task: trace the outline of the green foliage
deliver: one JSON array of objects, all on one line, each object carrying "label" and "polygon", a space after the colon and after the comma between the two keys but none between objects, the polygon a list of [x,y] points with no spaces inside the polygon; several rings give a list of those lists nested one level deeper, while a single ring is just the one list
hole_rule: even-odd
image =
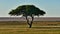
[{"label": "green foliage", "polygon": [[14,15],[19,16],[20,15],[27,16],[38,15],[44,15],[46,13],[42,10],[41,10],[33,5],[21,5],[23,6],[18,6],[17,8],[9,12],[10,15]]},{"label": "green foliage", "polygon": [[[34,16],[44,15],[46,13],[42,10],[41,10],[33,5],[21,5],[23,6],[19,6],[15,9],[9,12],[10,15],[15,15],[13,16],[17,15],[16,16],[22,15],[25,16],[28,24],[30,29],[31,27],[34,19],[33,15]],[[29,24],[29,18],[28,20],[27,16],[29,16],[33,19],[32,20]]]}]

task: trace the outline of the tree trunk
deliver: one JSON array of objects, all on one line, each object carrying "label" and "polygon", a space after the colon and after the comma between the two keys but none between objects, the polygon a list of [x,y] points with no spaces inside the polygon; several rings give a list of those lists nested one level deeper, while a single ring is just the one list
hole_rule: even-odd
[{"label": "tree trunk", "polygon": [[32,26],[33,20],[34,18],[32,16],[32,20],[29,26],[30,29]]},{"label": "tree trunk", "polygon": [[30,29],[32,26],[33,20],[34,18],[32,16],[32,20],[29,24],[29,20],[26,15],[27,25],[28,23]]},{"label": "tree trunk", "polygon": [[27,24],[30,25],[29,21],[26,15]]}]

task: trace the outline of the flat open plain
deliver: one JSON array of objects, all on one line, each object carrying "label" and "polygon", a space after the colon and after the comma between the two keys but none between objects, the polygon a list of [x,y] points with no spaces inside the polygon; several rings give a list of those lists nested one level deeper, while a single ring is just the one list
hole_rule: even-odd
[{"label": "flat open plain", "polygon": [[39,22],[39,21],[33,23],[32,28],[28,28],[28,24],[25,22],[17,22],[15,21],[11,22],[7,21],[9,22],[0,22],[0,34],[60,34],[60,22],[41,22],[43,21]]}]

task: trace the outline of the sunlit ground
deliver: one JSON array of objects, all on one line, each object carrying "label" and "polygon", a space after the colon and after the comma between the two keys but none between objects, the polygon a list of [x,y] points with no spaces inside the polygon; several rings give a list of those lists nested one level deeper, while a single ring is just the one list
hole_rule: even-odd
[{"label": "sunlit ground", "polygon": [[[10,23],[12,22],[9,23],[5,22],[7,23],[2,23],[1,21],[0,26],[0,34],[60,34],[60,27],[41,27],[45,25],[43,25],[43,22],[37,23],[33,23],[33,24],[32,28],[28,28],[28,24],[26,23],[27,24],[23,23],[20,22],[19,24],[14,22]],[[46,24],[45,26],[52,26],[54,25],[49,25],[48,23],[48,25]],[[54,26],[57,25],[56,26],[60,24],[56,24],[56,22]],[[45,21],[45,23],[46,23],[46,22]],[[21,24],[20,25],[20,23],[21,23]],[[39,24],[40,24],[40,25],[39,26]]]}]

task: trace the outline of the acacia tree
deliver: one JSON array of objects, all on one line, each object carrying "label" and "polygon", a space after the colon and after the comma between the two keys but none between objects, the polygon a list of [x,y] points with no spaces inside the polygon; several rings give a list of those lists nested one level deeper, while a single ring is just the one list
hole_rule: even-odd
[{"label": "acacia tree", "polygon": [[[17,15],[15,16],[23,15],[25,18],[26,16],[27,23],[29,26],[29,28],[31,28],[34,18],[34,16],[40,16],[46,14],[43,10],[40,10],[40,9],[33,5],[21,5],[23,6],[18,6],[17,8],[12,10],[12,11],[9,12],[9,15],[15,15],[13,16]],[[30,23],[29,24],[29,19],[27,18],[29,15],[32,19]]]}]

